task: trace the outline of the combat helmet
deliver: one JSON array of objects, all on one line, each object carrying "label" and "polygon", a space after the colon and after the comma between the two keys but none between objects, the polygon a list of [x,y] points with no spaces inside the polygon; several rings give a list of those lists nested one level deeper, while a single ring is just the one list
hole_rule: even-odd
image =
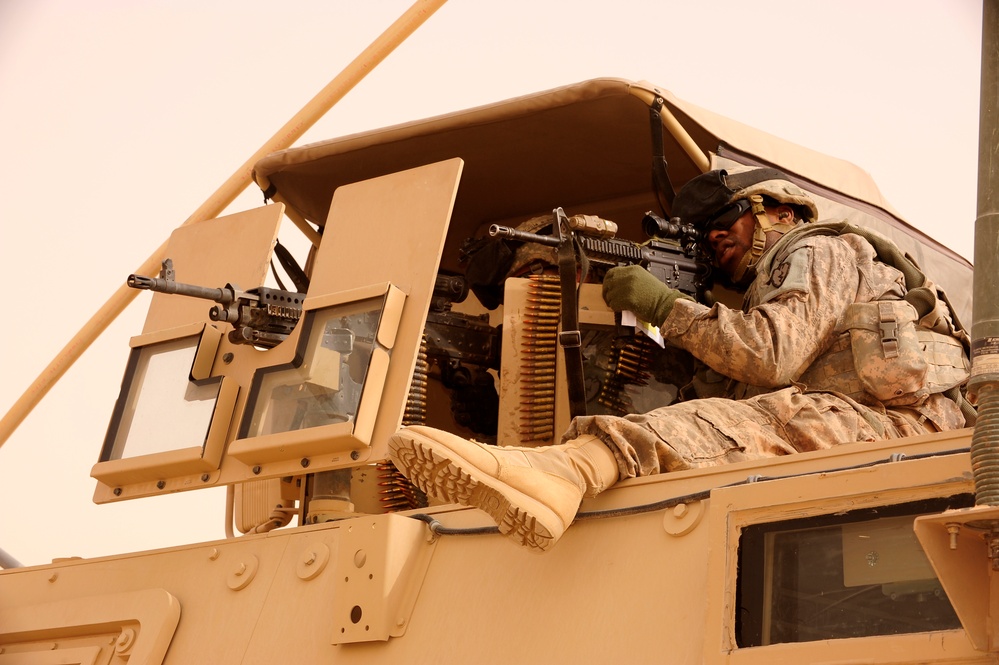
[{"label": "combat helmet", "polygon": [[[684,224],[690,224],[697,229],[705,240],[711,228],[730,226],[748,210],[752,210],[756,221],[752,248],[743,258],[732,277],[733,284],[745,284],[752,276],[751,268],[756,264],[766,248],[768,233],[785,234],[800,221],[812,221],[818,217],[817,206],[807,193],[789,180],[787,175],[775,168],[741,168],[737,170],[712,170],[693,178],[682,187],[673,204],[672,217],[679,217]],[[764,205],[789,205],[795,212],[795,219],[788,223],[773,223],[765,213]]]}]

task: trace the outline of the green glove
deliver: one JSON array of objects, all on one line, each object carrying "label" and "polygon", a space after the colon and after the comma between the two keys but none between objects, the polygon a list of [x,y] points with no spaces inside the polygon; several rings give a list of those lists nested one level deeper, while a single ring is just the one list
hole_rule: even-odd
[{"label": "green glove", "polygon": [[678,298],[693,300],[688,296],[667,286],[638,264],[612,268],[606,273],[603,283],[603,297],[609,307],[616,311],[628,310],[634,312],[639,319],[660,327],[668,316]]}]

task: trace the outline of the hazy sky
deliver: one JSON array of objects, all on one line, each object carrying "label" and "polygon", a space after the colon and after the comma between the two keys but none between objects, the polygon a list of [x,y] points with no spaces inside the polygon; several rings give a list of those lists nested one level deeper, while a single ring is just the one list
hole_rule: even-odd
[{"label": "hazy sky", "polygon": [[[299,0],[295,2],[155,0],[0,0],[0,225],[0,282],[4,290],[4,333],[0,353],[0,413],[4,413],[65,344],[137,266],[270,136],[410,5],[410,0]],[[680,98],[819,151],[853,162],[872,174],[886,198],[910,222],[971,259],[976,203],[981,0],[717,0],[617,0],[613,3],[545,0],[451,0],[308,133],[302,143],[443,113],[601,76],[653,81]],[[0,450],[0,547],[26,564],[45,563],[55,557],[104,555],[223,538],[224,491],[216,489],[95,507],[89,470],[97,458],[127,356],[128,338],[140,332],[147,300],[140,298],[65,376]],[[241,198],[230,211],[261,205],[259,191]]]}]

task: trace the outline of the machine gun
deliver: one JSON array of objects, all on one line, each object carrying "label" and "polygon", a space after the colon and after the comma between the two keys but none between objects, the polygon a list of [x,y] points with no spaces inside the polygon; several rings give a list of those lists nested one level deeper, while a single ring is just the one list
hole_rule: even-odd
[{"label": "machine gun", "polygon": [[489,369],[499,369],[501,340],[499,330],[489,324],[488,315],[471,315],[452,311],[452,304],[463,302],[468,292],[467,280],[460,275],[437,275],[433,296],[425,327],[424,338],[428,359],[439,367],[441,383],[451,391],[451,412],[457,423],[479,434],[491,436],[496,434],[498,398]]},{"label": "machine gun", "polygon": [[[643,218],[643,228],[651,239],[641,244],[616,237],[618,228],[616,223],[589,215],[566,216],[560,207],[553,211],[553,235],[542,235],[493,224],[489,229],[490,237],[525,242],[532,242],[556,248],[561,286],[561,329],[558,338],[564,353],[568,386],[570,413],[573,417],[586,414],[586,404],[581,346],[582,338],[578,323],[577,276],[584,282],[591,267],[604,271],[614,266],[637,264],[644,267],[665,285],[696,297],[700,295],[706,276],[703,262],[696,260],[699,235],[692,226],[682,224],[679,220],[667,221],[649,212]],[[680,241],[676,243],[662,242],[664,238]]]},{"label": "machine gun", "polygon": [[155,278],[132,274],[127,279],[127,285],[132,288],[210,300],[218,303],[209,310],[209,316],[212,321],[228,323],[234,327],[228,337],[233,344],[247,344],[270,349],[288,337],[301,317],[305,294],[264,287],[243,291],[228,283],[221,289],[175,282],[172,260],[167,258],[163,263],[160,276]]},{"label": "machine gun", "polygon": [[[696,244],[700,236],[692,226],[680,224],[678,220],[667,221],[648,211],[642,221],[643,230],[651,237],[646,243],[639,243],[615,237],[618,224],[589,215],[563,216],[565,224],[580,253],[580,259],[601,270],[622,265],[640,264],[666,285],[696,297],[702,286],[704,271],[703,265],[696,260]],[[491,225],[487,233],[492,237],[535,243],[557,248],[566,236],[536,234],[498,225]],[[678,240],[680,244],[667,242],[662,239]]]},{"label": "machine gun", "polygon": [[445,363],[455,366],[466,363],[489,369],[499,369],[500,339],[498,331],[488,323],[488,315],[470,315],[452,311],[452,305],[463,301],[469,292],[465,278],[458,275],[437,275],[434,294],[425,329],[428,356],[441,359]]}]

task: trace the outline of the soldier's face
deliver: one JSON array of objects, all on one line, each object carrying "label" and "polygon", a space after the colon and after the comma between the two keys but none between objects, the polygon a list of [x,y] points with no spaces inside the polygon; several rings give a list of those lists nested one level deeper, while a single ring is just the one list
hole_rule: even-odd
[{"label": "soldier's face", "polygon": [[708,242],[714,254],[716,263],[728,276],[732,277],[744,255],[751,249],[755,227],[755,219],[751,210],[748,210],[727,229],[713,229],[708,234]]}]

